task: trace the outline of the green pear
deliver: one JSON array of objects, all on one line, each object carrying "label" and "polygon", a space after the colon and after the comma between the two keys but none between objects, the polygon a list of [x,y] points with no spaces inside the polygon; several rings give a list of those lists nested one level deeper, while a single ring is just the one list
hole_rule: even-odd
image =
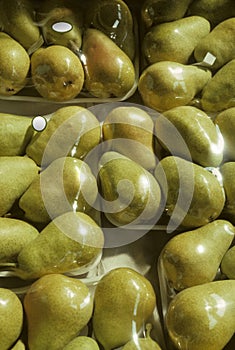
[{"label": "green pear", "polygon": [[142,45],[142,49],[144,56],[150,64],[161,61],[173,61],[185,64],[189,62],[195,48],[202,39],[210,33],[210,23],[205,18],[198,16],[190,16],[171,22],[162,23],[154,26],[148,30],[143,39]]},{"label": "green pear", "polygon": [[[224,145],[223,138],[219,129],[213,122],[211,118],[204,112],[197,108],[192,106],[180,106],[171,109],[165,112],[156,119],[155,124],[155,134],[165,149],[173,151],[175,155],[179,156],[185,159],[192,159],[192,161],[202,166],[209,167],[216,167],[220,165],[223,159],[223,153]],[[177,142],[181,136],[185,143]]]},{"label": "green pear", "polygon": [[22,45],[12,38],[6,33],[0,32],[0,44],[1,48],[0,53],[0,64],[1,68],[0,75],[0,94],[4,96],[9,96],[14,95],[24,88],[27,82],[27,77],[30,67],[30,59],[28,54]]},{"label": "green pear", "polygon": [[51,45],[51,46],[39,48],[31,55],[31,74],[33,83],[35,88],[40,95],[46,99],[58,102],[62,102],[70,100],[76,97],[82,91],[84,80],[84,71],[80,59],[73,51],[66,47],[61,45]]},{"label": "green pear", "polygon": [[59,274],[45,275],[32,284],[27,291],[23,301],[28,327],[28,345],[30,350],[61,350],[86,326],[91,317],[93,308],[93,301],[88,287],[80,280]]},{"label": "green pear", "polygon": [[129,341],[123,348],[123,350],[161,350],[160,346],[150,337],[150,333],[152,328],[152,325],[151,324],[147,324],[146,327],[146,336],[143,338],[139,338],[132,340]]},{"label": "green pear", "polygon": [[104,199],[103,206],[103,210],[108,220],[114,225],[119,226],[132,223],[137,224],[151,221],[155,219],[160,209],[161,197],[161,193],[159,185],[152,174],[135,162],[128,158],[117,152],[110,151],[103,154],[99,164],[100,168],[98,176],[100,181],[101,191]]},{"label": "green pear", "polygon": [[226,280],[224,281],[219,281],[206,283],[201,285],[188,288],[178,293],[169,306],[166,317],[166,325],[171,339],[177,349],[182,349],[199,350],[203,349],[210,350],[222,350],[233,336],[235,327],[235,280]]},{"label": "green pear", "polygon": [[12,114],[4,113],[0,113],[0,156],[21,156],[25,154],[26,148],[31,139],[33,135],[33,129],[31,126],[32,118],[24,116]]},{"label": "green pear", "polygon": [[235,107],[234,94],[235,96],[235,87],[233,77],[235,73],[235,58],[218,70],[214,76],[208,82],[205,86],[202,91],[202,95],[201,100],[202,109],[208,112],[219,112],[223,110],[227,109],[231,107]]},{"label": "green pear", "polygon": [[85,32],[83,38],[82,53],[85,69],[85,89],[92,95],[99,98],[122,97],[122,98],[135,88],[136,77],[135,76],[135,68],[129,57],[106,35],[99,30],[92,28],[88,28]]},{"label": "green pear", "polygon": [[226,275],[229,279],[234,279],[235,281],[235,246],[233,246],[226,252],[221,262],[221,269],[222,273]]},{"label": "green pear", "polygon": [[218,24],[210,33],[200,40],[195,48],[194,53],[195,58],[197,62],[201,62],[207,53],[209,52],[214,55],[216,59],[214,63],[210,68],[216,70],[217,70],[226,64],[226,63],[235,58],[235,45],[234,41],[235,31],[235,18],[230,18]]},{"label": "green pear", "polygon": [[21,340],[16,341],[18,342],[13,346],[14,347],[10,349],[12,350],[25,350],[25,346]]},{"label": "green pear", "polygon": [[18,200],[27,189],[33,181],[38,174],[38,168],[35,162],[27,157],[19,156],[7,156],[5,157],[0,157],[0,170],[1,174],[0,179],[0,216],[2,216],[9,212],[9,211],[17,199]]},{"label": "green pear", "polygon": [[19,201],[19,207],[24,211],[26,219],[35,222],[49,223],[50,220],[69,211],[79,211],[89,213],[98,195],[98,189],[97,182],[90,168],[84,161],[70,157],[63,157],[55,160],[44,170],[36,177],[29,187],[21,197]]},{"label": "green pear", "polygon": [[168,110],[175,107],[190,104],[208,82],[211,78],[211,71],[203,69],[197,66],[189,65],[184,65],[180,63],[168,61],[161,61],[153,64],[147,67],[141,74],[138,85],[139,92],[145,105],[161,112]]},{"label": "green pear", "polygon": [[214,120],[215,124],[218,125],[220,131],[223,137],[224,141],[224,159],[227,161],[235,161],[235,141],[234,137],[235,129],[235,107],[234,107],[227,109],[217,114],[217,115]]},{"label": "green pear", "polygon": [[167,156],[159,162],[155,169],[154,174],[162,189],[163,194],[166,198],[166,205],[165,207],[167,215],[169,215],[174,225],[180,225],[183,227],[194,228],[202,226],[218,218],[222,211],[225,201],[224,191],[218,179],[209,171],[201,166],[176,156]]},{"label": "green pear", "polygon": [[151,316],[155,307],[156,303],[155,293],[151,284],[143,275],[130,268],[120,267],[112,270],[105,274],[97,284],[94,296],[94,301],[93,328],[95,337],[105,350],[109,350],[123,345],[133,338],[133,333],[138,333],[143,325]]},{"label": "green pear", "polygon": [[21,333],[23,326],[23,309],[21,301],[15,293],[9,289],[4,288],[0,288],[0,322],[1,326],[0,328],[1,350],[8,350],[15,342],[19,337]]},{"label": "green pear", "polygon": [[100,143],[101,137],[101,133],[99,121],[93,113],[84,107],[78,106],[68,106],[64,107],[61,107],[53,113],[48,121],[47,126],[42,132],[39,132],[33,137],[26,150],[27,155],[40,165],[43,160],[43,168],[52,161],[60,157],[71,156],[82,159],[94,148]]},{"label": "green pear", "polygon": [[119,152],[136,162],[148,170],[153,169],[156,163],[153,145],[154,139],[153,135],[154,125],[152,118],[147,112],[139,108],[132,106],[121,106],[113,109],[106,117],[102,125],[103,141],[110,141],[110,148],[114,151]]},{"label": "green pear", "polygon": [[235,235],[235,228],[229,221],[223,220],[216,220],[196,229],[178,234],[168,241],[161,252],[160,259],[164,274],[170,286],[178,291],[195,285],[212,282],[216,276],[221,262],[224,255],[229,248]]},{"label": "green pear", "polygon": [[79,336],[75,338],[62,349],[65,350],[99,350],[99,347],[96,341],[93,339],[87,336]]},{"label": "green pear", "polygon": [[1,243],[0,248],[0,262],[17,262],[17,257],[19,253],[29,242],[37,237],[39,233],[37,229],[33,226],[26,222],[18,219],[9,218],[5,217],[0,217],[0,239]]},{"label": "green pear", "polygon": [[226,199],[225,204],[223,210],[223,217],[229,220],[234,224],[235,224],[235,184],[234,180],[235,172],[235,162],[224,162],[220,168],[220,170],[222,177],[223,181],[223,185],[225,192]]}]

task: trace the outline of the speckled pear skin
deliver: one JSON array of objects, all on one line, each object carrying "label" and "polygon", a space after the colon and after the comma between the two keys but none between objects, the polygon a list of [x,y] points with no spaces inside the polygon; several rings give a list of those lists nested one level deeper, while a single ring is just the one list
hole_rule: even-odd
[{"label": "speckled pear skin", "polygon": [[4,157],[0,157],[0,167],[1,171],[0,182],[0,216],[2,216],[9,212],[16,200],[18,200],[27,189],[38,174],[38,168],[35,162],[27,157],[19,156],[8,156]]},{"label": "speckled pear skin", "polygon": [[93,301],[88,287],[81,280],[58,274],[47,275],[34,282],[27,291],[23,301],[24,307],[26,313],[28,328],[28,345],[30,350],[62,350],[71,340],[75,338],[82,328],[86,326],[91,317],[93,308]]},{"label": "speckled pear skin", "polygon": [[134,270],[120,267],[110,271],[100,280],[95,290],[94,301],[93,327],[95,336],[99,343],[101,343],[105,350],[110,350],[125,344],[133,338],[133,332],[138,332],[146,321],[150,318],[154,309],[156,301],[155,293],[151,284],[146,278]]},{"label": "speckled pear skin", "polygon": [[198,16],[192,16],[176,20],[176,21],[159,24],[154,26],[148,30],[144,37],[142,45],[142,51],[148,63],[151,64],[161,61],[173,61],[184,64],[188,63],[195,48],[198,44],[210,31],[210,23],[205,18]]},{"label": "speckled pear skin", "polygon": [[103,141],[110,141],[110,149],[120,153],[128,157],[148,170],[152,169],[156,166],[156,162],[153,145],[154,134],[153,136],[154,128],[154,124],[152,119],[148,113],[141,109],[136,107],[123,106],[113,109],[107,116],[102,125]]},{"label": "speckled pear skin", "polygon": [[[206,113],[195,107],[191,106],[180,106],[171,109],[165,112],[158,118],[156,118],[155,125],[155,133],[160,141],[163,140],[162,145],[167,150],[173,151],[175,155],[179,156],[185,159],[191,160],[200,165],[206,167],[216,167],[220,165],[223,159],[224,144],[222,135],[218,127],[214,124],[212,120]],[[184,140],[185,144],[177,141],[180,136]],[[175,135],[172,129],[173,125],[175,128]],[[165,139],[166,144],[163,143]]]},{"label": "speckled pear skin", "polygon": [[230,221],[235,225],[235,184],[233,178],[234,180],[235,172],[235,162],[224,162],[220,168],[220,170],[222,177],[223,181],[223,185],[225,192],[226,199],[222,214],[225,219],[227,218]]},{"label": "speckled pear skin", "polygon": [[151,324],[147,324],[146,327],[146,336],[142,338],[138,338],[134,340],[130,340],[123,348],[123,350],[161,350],[161,349],[157,342],[152,339],[150,335],[150,333],[152,326]]},{"label": "speckled pear skin", "polygon": [[25,350],[25,346],[23,342],[20,340],[16,341],[18,342],[13,346],[14,347],[10,349],[12,350]]},{"label": "speckled pear skin", "polygon": [[62,349],[65,350],[79,350],[77,349],[86,350],[98,350],[100,349],[96,341],[92,338],[85,336],[79,336],[75,338]]},{"label": "speckled pear skin", "polygon": [[19,337],[21,333],[23,326],[23,309],[21,301],[15,293],[9,289],[4,288],[0,288],[0,321],[1,325],[0,330],[1,350],[8,350],[15,342]]},{"label": "speckled pear skin", "polygon": [[235,236],[235,228],[229,221],[223,220],[216,220],[196,229],[179,234],[175,236],[167,242],[162,251],[160,256],[163,272],[170,286],[178,291],[192,286],[210,282],[212,282],[215,278],[224,255],[229,248]]},{"label": "speckled pear skin", "polygon": [[[223,189],[217,178],[210,172],[201,166],[191,162],[175,156],[167,156],[161,160],[155,169],[154,173],[162,189],[163,194],[166,196],[166,206],[167,214],[170,216],[174,215],[173,221],[177,224],[189,228],[194,228],[202,226],[218,218],[223,209],[225,201],[225,197]],[[181,199],[177,202],[179,194],[180,193]]]},{"label": "speckled pear skin", "polygon": [[169,306],[166,317],[166,324],[170,337],[177,349],[186,350],[186,349],[197,350],[205,349],[210,350],[222,350],[232,337],[234,333],[235,325],[235,280],[224,280],[204,284],[199,286],[194,286],[186,289],[177,294]]},{"label": "speckled pear skin", "polygon": [[222,260],[221,265],[221,269],[222,273],[226,275],[229,279],[231,279],[235,280],[235,246],[233,246],[226,252]]}]

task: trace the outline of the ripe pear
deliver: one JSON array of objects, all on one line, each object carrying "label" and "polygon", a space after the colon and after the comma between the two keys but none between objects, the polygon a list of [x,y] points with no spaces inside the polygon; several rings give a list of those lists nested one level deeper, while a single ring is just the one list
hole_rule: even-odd
[{"label": "ripe pear", "polygon": [[24,307],[26,314],[28,329],[28,345],[30,350],[61,350],[86,326],[91,317],[93,309],[93,301],[88,287],[80,280],[59,274],[45,275],[33,283],[27,291],[23,301]]},{"label": "ripe pear", "polygon": [[87,336],[79,336],[75,338],[62,349],[65,350],[99,350],[99,347],[96,341],[93,339]]},{"label": "ripe pear", "polygon": [[235,161],[235,141],[234,137],[235,129],[235,107],[233,107],[223,111],[218,114],[217,115],[214,120],[215,124],[218,125],[220,131],[223,137],[224,141],[224,160],[229,161]]},{"label": "ripe pear", "polygon": [[84,80],[84,71],[79,57],[71,50],[61,45],[53,45],[40,48],[33,53],[31,57],[31,70],[32,80],[35,88],[41,96],[49,100],[60,102],[68,101],[76,97],[82,91]]},{"label": "ripe pear", "polygon": [[218,218],[221,213],[225,203],[225,198],[224,191],[218,179],[208,170],[201,166],[176,156],[167,156],[159,162],[155,169],[154,174],[160,185],[164,196],[166,196],[166,213],[170,216],[172,221],[177,228],[178,225],[189,228],[200,227]]},{"label": "ripe pear", "polygon": [[161,61],[173,61],[185,64],[189,62],[195,48],[202,39],[210,33],[210,23],[205,18],[198,16],[191,16],[189,17],[182,18],[172,22],[168,22],[156,25],[149,29],[143,38],[142,49],[144,56],[150,64]]},{"label": "ripe pear", "polygon": [[235,235],[235,228],[229,221],[223,220],[216,220],[196,229],[178,234],[168,241],[161,252],[160,258],[163,269],[163,272],[170,286],[178,291],[195,285],[212,282],[216,276],[221,262],[224,255],[229,248]]},{"label": "ripe pear", "polygon": [[221,269],[222,273],[226,275],[229,279],[234,279],[235,281],[235,246],[233,246],[226,252],[221,262]]},{"label": "ripe pear", "polygon": [[202,95],[201,100],[202,109],[208,112],[218,112],[222,111],[231,107],[235,107],[234,94],[235,96],[235,86],[233,78],[235,74],[235,58],[222,67],[216,73],[212,78],[205,86],[202,91]]},{"label": "ripe pear", "polygon": [[139,164],[148,170],[153,169],[156,163],[153,146],[154,142],[153,132],[154,130],[154,124],[150,115],[145,111],[140,108],[132,106],[121,106],[113,109],[106,117],[102,125],[103,141],[110,141],[110,149],[123,154]]},{"label": "ripe pear", "polygon": [[38,168],[36,164],[33,160],[26,157],[20,156],[8,156],[4,157],[0,157],[0,170],[1,174],[0,179],[0,216],[2,216],[9,212],[9,211],[17,199],[18,200],[27,189],[33,181],[38,174]]},{"label": "ripe pear", "polygon": [[0,31],[0,44],[1,48],[0,53],[0,64],[1,68],[0,77],[0,94],[4,96],[9,96],[14,95],[24,88],[27,82],[27,76],[29,71],[30,65],[30,59],[28,54],[22,45],[7,34]]},{"label": "ripe pear", "polygon": [[123,347],[123,350],[161,350],[160,346],[151,338],[150,334],[152,327],[152,325],[151,324],[147,324],[146,327],[146,336],[142,338],[139,338],[131,340]]},{"label": "ripe pear", "polygon": [[129,268],[122,267],[116,268],[110,271],[105,275],[101,279],[97,284],[94,296],[94,312],[92,321],[95,337],[105,350],[109,350],[126,344],[135,334],[139,332],[144,323],[151,317],[156,304],[156,299],[154,290],[148,279],[134,270]]},{"label": "ripe pear", "polygon": [[178,106],[187,105],[191,103],[195,97],[203,88],[211,78],[211,73],[209,70],[203,69],[197,66],[189,65],[184,65],[180,63],[168,61],[161,61],[153,64],[147,67],[141,74],[138,85],[139,92],[145,105],[161,112],[165,111]]},{"label": "ripe pear", "polygon": [[195,48],[194,53],[195,58],[197,62],[201,62],[207,53],[209,52],[214,55],[216,59],[214,63],[210,68],[214,70],[217,70],[233,59],[235,58],[235,45],[234,41],[235,31],[235,18],[230,18],[218,24],[210,33],[200,40]]},{"label": "ripe pear", "polygon": [[38,164],[44,167],[54,160],[61,157],[67,156],[71,156],[82,159],[94,148],[98,145],[101,139],[101,131],[99,122],[95,115],[92,112],[85,108],[80,106],[66,106],[60,108],[53,113],[48,121],[47,126],[43,131],[38,133],[33,137],[26,150],[27,155],[31,158]]},{"label": "ripe pear", "polygon": [[234,180],[235,172],[235,162],[224,162],[220,168],[220,170],[222,177],[223,181],[223,185],[225,192],[226,199],[225,204],[223,210],[223,217],[229,220],[234,224],[235,224],[235,184]]},{"label": "ripe pear", "polygon": [[119,226],[129,224],[138,224],[155,220],[160,209],[161,199],[161,193],[159,185],[152,174],[150,173],[138,164],[130,159],[117,152],[110,151],[103,154],[99,163],[99,177],[102,195],[104,199],[103,206],[103,210],[108,220],[114,225]]},{"label": "ripe pear", "polygon": [[[171,109],[165,112],[156,119],[155,124],[155,133],[159,141],[166,150],[173,151],[174,154],[188,160],[192,159],[192,161],[202,166],[209,167],[216,167],[220,165],[223,159],[224,144],[222,135],[218,127],[214,124],[212,120],[206,113],[195,107],[191,106],[180,106]],[[181,137],[185,143],[176,141]]]},{"label": "ripe pear", "polygon": [[25,154],[26,148],[31,139],[33,135],[33,129],[31,126],[32,118],[24,116],[12,114],[4,113],[0,113],[0,156],[21,156]]},{"label": "ripe pear", "polygon": [[70,157],[63,157],[55,160],[44,170],[36,177],[29,187],[21,197],[19,201],[20,208],[24,211],[26,220],[27,219],[34,222],[49,223],[50,220],[69,211],[79,211],[88,213],[91,209],[97,197],[98,191],[97,182],[89,166],[84,161]]},{"label": "ripe pear", "polygon": [[16,341],[18,342],[13,346],[14,347],[10,349],[12,350],[25,350],[25,346],[21,340]]},{"label": "ripe pear", "polygon": [[119,97],[123,98],[127,94],[135,87],[135,68],[129,57],[106,35],[99,30],[92,28],[88,28],[85,32],[83,37],[82,54],[85,71],[85,89],[92,95],[99,98]]},{"label": "ripe pear", "polygon": [[195,350],[199,350],[203,349],[210,350],[222,350],[232,337],[235,329],[235,280],[224,280],[222,281],[210,282],[198,286],[194,286],[186,289],[177,294],[170,304],[166,317],[166,325],[171,339],[177,349],[186,350],[186,349]]},{"label": "ripe pear", "polygon": [[8,350],[15,342],[19,337],[21,333],[23,326],[23,309],[21,301],[15,293],[9,289],[4,288],[0,288],[0,325],[1,323],[0,332],[0,337],[1,341],[0,346],[1,350]]}]

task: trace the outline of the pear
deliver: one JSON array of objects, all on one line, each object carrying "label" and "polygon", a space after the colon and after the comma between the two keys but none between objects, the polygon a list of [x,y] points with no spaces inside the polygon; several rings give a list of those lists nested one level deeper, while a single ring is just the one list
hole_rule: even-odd
[{"label": "pear", "polygon": [[217,58],[214,63],[210,68],[214,70],[217,70],[226,64],[226,63],[235,58],[235,45],[234,41],[235,31],[235,18],[230,18],[218,24],[209,34],[202,38],[195,48],[194,53],[195,58],[197,62],[201,62],[207,53],[209,52]]},{"label": "pear", "polygon": [[229,248],[235,235],[235,228],[229,221],[223,220],[216,220],[196,229],[178,234],[168,241],[161,252],[160,259],[163,269],[164,274],[170,286],[177,290],[181,290],[196,285],[211,282],[215,278],[221,262],[224,255]]},{"label": "pear", "polygon": [[75,338],[62,349],[65,350],[99,350],[99,347],[96,341],[93,339],[87,336],[79,336]]},{"label": "pear", "polygon": [[235,107],[233,107],[223,111],[218,114],[217,115],[214,120],[215,123],[219,128],[224,140],[224,160],[229,161],[235,161],[235,141],[234,137],[235,129]]},{"label": "pear", "polygon": [[85,32],[83,37],[82,54],[82,59],[84,64],[85,76],[85,89],[92,95],[99,98],[120,97],[122,98],[135,88],[136,77],[135,76],[135,68],[129,57],[106,35],[99,30],[92,28],[88,28]]},{"label": "pear", "polygon": [[[224,141],[221,133],[218,127],[214,124],[212,120],[206,113],[195,107],[191,106],[180,106],[171,109],[165,112],[156,119],[155,124],[155,133],[158,139],[166,150],[173,151],[174,154],[188,160],[192,159],[192,161],[202,166],[209,167],[216,167],[220,165],[223,159]],[[177,141],[181,136],[185,143]]]},{"label": "pear", "polygon": [[235,107],[234,95],[235,93],[235,87],[233,77],[235,73],[235,58],[222,67],[216,73],[212,78],[205,86],[202,91],[202,95],[201,100],[202,109],[208,112],[218,112],[222,111],[231,107]]},{"label": "pear", "polygon": [[1,174],[0,179],[0,216],[2,216],[9,212],[9,211],[17,199],[18,200],[27,189],[33,181],[38,174],[38,168],[35,162],[27,157],[19,156],[7,156],[5,157],[0,157],[0,170]]},{"label": "pear", "polygon": [[41,96],[49,100],[60,102],[68,101],[76,97],[82,91],[84,80],[84,71],[80,60],[78,56],[68,48],[61,45],[52,45],[50,46],[40,48],[33,53],[31,57],[31,70],[32,80],[35,88]]},{"label": "pear", "polygon": [[152,328],[152,325],[151,324],[147,324],[146,327],[146,337],[142,338],[139,338],[131,340],[123,347],[123,350],[161,350],[160,346],[150,337],[150,333]]},{"label": "pear", "polygon": [[30,350],[61,350],[86,326],[91,317],[93,308],[93,301],[88,287],[80,280],[59,274],[45,275],[32,284],[27,291],[23,301],[28,327],[28,345]]},{"label": "pear", "polygon": [[16,341],[18,342],[13,346],[14,347],[10,349],[12,350],[25,350],[25,346],[21,340]]},{"label": "pear", "polygon": [[103,141],[110,141],[110,148],[114,151],[121,153],[139,164],[148,170],[153,169],[156,163],[153,146],[154,139],[153,138],[154,123],[150,115],[145,111],[140,108],[132,106],[121,106],[113,109],[106,117],[102,125]]},{"label": "pear", "polygon": [[0,64],[1,68],[0,77],[0,94],[4,96],[9,96],[14,95],[24,88],[27,82],[27,76],[29,72],[30,64],[30,59],[28,54],[22,45],[12,38],[6,33],[0,32],[0,44],[1,48],[0,53]]},{"label": "pear", "polygon": [[123,345],[132,339],[133,335],[139,332],[142,326],[151,316],[156,304],[156,299],[154,290],[149,280],[131,268],[120,267],[110,271],[103,276],[97,284],[94,296],[94,312],[92,321],[94,333],[97,340],[104,348],[104,350],[109,350]]},{"label": "pear", "polygon": [[211,78],[211,71],[192,65],[184,65],[180,63],[168,61],[161,61],[153,64],[147,67],[141,74],[138,85],[139,92],[145,105],[158,111],[162,112],[178,106],[187,105],[191,103],[195,97],[203,88]]},{"label": "pear", "polygon": [[113,224],[117,226],[132,224],[137,224],[156,220],[156,216],[160,210],[161,198],[161,193],[159,185],[152,174],[135,162],[119,153],[110,151],[103,154],[99,163],[100,168],[98,176],[100,181],[101,191],[104,199],[103,204],[103,210],[108,220]]},{"label": "pear", "polygon": [[222,273],[226,275],[229,279],[234,279],[235,281],[235,246],[233,246],[226,252],[221,262],[221,269]]},{"label": "pear", "polygon": [[191,16],[176,20],[176,21],[159,24],[154,26],[148,30],[143,39],[142,45],[142,49],[144,56],[150,64],[161,61],[173,61],[185,64],[189,62],[195,48],[202,39],[210,33],[210,23],[205,18],[198,16]]},{"label": "pear", "polygon": [[159,162],[155,169],[154,174],[160,185],[164,196],[166,196],[166,212],[171,218],[171,220],[176,227],[180,225],[183,227],[192,228],[202,226],[218,218],[222,211],[225,203],[225,196],[224,191],[218,179],[209,171],[201,166],[176,156],[167,156]]},{"label": "pear", "polygon": [[220,171],[222,176],[223,182],[223,186],[225,191],[226,201],[223,210],[223,217],[224,217],[229,220],[234,224],[235,224],[235,184],[234,180],[235,172],[235,162],[224,162],[220,168]]},{"label": "pear", "polygon": [[23,309],[21,301],[15,293],[9,289],[4,288],[0,288],[0,321],[1,325],[0,330],[0,336],[1,342],[0,346],[1,350],[8,350],[15,342],[19,337],[21,333],[23,326]]},{"label": "pear", "polygon": [[31,221],[36,222],[48,223],[52,219],[69,211],[76,211],[89,212],[97,198],[98,190],[96,179],[90,169],[90,168],[84,161],[70,157],[63,157],[55,160],[44,170],[36,177],[29,187],[21,197],[18,204],[25,214],[25,218]]},{"label": "pear", "polygon": [[67,156],[71,156],[82,159],[94,148],[98,145],[101,139],[101,133],[99,121],[93,113],[84,107],[78,106],[66,106],[58,109],[53,113],[48,121],[47,126],[43,131],[36,134],[28,145],[26,151],[27,155],[34,160],[38,164],[44,167],[54,160],[61,157]]},{"label": "pear", "polygon": [[0,217],[0,239],[1,243],[0,248],[0,262],[17,262],[17,257],[19,253],[23,248],[25,246],[32,240],[38,236],[39,232],[35,227],[28,223],[22,220],[4,217]]},{"label": "pear", "polygon": [[226,280],[222,281],[211,282],[197,286],[190,287],[178,293],[169,306],[166,317],[166,324],[170,337],[176,348],[184,350],[188,349],[193,350],[199,350],[203,349],[210,350],[222,350],[232,337],[234,333],[235,325],[235,298],[235,280]]}]

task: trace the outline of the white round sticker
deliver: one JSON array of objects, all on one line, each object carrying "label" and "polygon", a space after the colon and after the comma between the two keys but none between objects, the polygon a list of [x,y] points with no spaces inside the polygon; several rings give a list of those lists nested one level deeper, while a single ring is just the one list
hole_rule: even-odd
[{"label": "white round sticker", "polygon": [[70,23],[66,22],[57,22],[53,24],[52,27],[53,30],[60,33],[65,33],[71,30],[72,29],[72,25]]},{"label": "white round sticker", "polygon": [[47,122],[46,118],[42,116],[38,116],[34,117],[32,121],[32,125],[35,130],[41,132],[39,131],[43,131],[46,128]]}]

